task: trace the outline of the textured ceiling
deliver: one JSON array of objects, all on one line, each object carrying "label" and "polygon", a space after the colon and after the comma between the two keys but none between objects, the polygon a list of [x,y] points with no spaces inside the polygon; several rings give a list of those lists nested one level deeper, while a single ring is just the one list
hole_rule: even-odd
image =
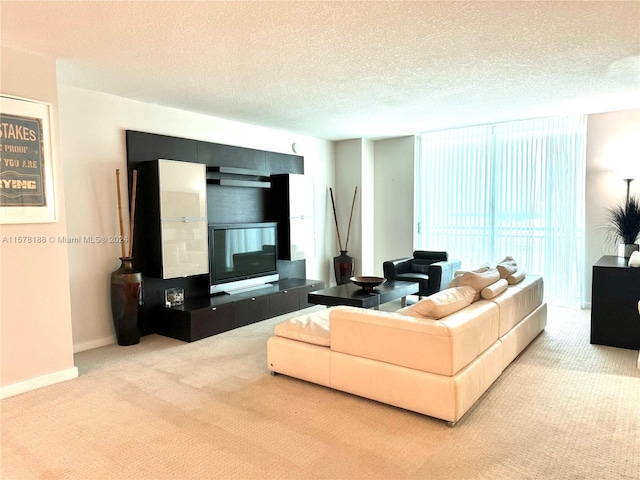
[{"label": "textured ceiling", "polygon": [[328,139],[381,138],[445,128],[568,113],[584,113],[640,107],[640,1],[474,1],[378,2],[317,1],[231,2],[206,1],[22,2],[1,0],[1,44],[58,58],[60,82],[138,100]]}]

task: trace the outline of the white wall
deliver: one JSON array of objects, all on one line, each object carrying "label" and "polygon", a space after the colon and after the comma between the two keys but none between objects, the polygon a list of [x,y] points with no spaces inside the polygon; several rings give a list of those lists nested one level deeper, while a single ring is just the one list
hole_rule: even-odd
[{"label": "white wall", "polygon": [[410,136],[376,141],[357,139],[343,141],[336,143],[336,186],[334,190],[338,220],[344,246],[350,206],[353,196],[353,189],[357,185],[359,189],[353,216],[349,244],[349,251],[356,259],[356,274],[383,276],[382,263],[386,260],[410,255],[413,251],[414,229],[413,199],[414,185],[414,151],[415,137]]},{"label": "white wall", "polygon": [[373,259],[374,269],[374,275],[383,276],[382,265],[383,261],[412,255],[414,245],[414,159],[415,137],[410,136],[379,141],[375,142],[374,153],[375,159],[374,166],[375,170],[373,208],[375,213],[374,220],[374,231],[375,247]]},{"label": "white wall", "polygon": [[[363,271],[362,256],[362,178],[362,163],[364,144],[363,138],[336,142],[335,147],[335,181],[333,185],[329,185],[333,190],[337,219],[340,232],[340,238],[343,249],[347,249],[349,254],[355,258],[355,275],[361,275]],[[340,249],[337,234],[333,246],[332,257],[337,256]],[[351,211],[356,185],[358,190],[351,220],[351,227],[349,231]],[[332,284],[335,285],[335,273],[332,266]],[[327,202],[331,202],[329,192],[327,192]],[[349,232],[349,236],[347,246],[347,236]],[[335,232],[335,220],[333,226]]]},{"label": "white wall", "polygon": [[363,140],[362,147],[361,176],[361,184],[359,190],[359,200],[361,216],[361,274],[369,276],[375,274],[375,269],[374,256],[376,239],[374,233],[375,207],[374,209],[375,193],[374,185],[375,181],[375,143],[370,140]]},{"label": "white wall", "polygon": [[[121,169],[122,192],[126,192],[126,153],[125,130],[134,130],[284,153],[293,153],[290,146],[295,142],[301,146],[305,161],[305,173],[314,176],[316,201],[316,225],[317,247],[316,258],[307,261],[307,277],[327,281],[331,273],[328,267],[326,245],[331,243],[330,214],[326,207],[324,193],[333,178],[333,146],[332,142],[259,127],[132,100],[66,85],[59,85],[61,151],[67,200],[67,222],[68,236],[77,237],[119,234],[115,179],[115,169]],[[69,263],[74,351],[80,351],[115,342],[109,303],[109,275],[119,266],[120,244],[69,244]],[[128,207],[123,207],[128,226]]]},{"label": "white wall", "polygon": [[[48,241],[44,243],[0,243],[0,394],[2,398],[76,377],[78,372],[73,363],[69,277],[66,245]],[[50,104],[53,180],[57,217],[54,223],[0,225],[0,238],[37,238],[55,239],[66,234],[65,201],[59,141],[57,88],[55,62],[49,59],[2,46],[0,66],[2,93]]]},{"label": "white wall", "polygon": [[[604,241],[602,228],[605,208],[624,202],[626,197],[626,183],[612,171],[628,163],[640,168],[640,109],[588,115],[586,182],[585,189],[586,203],[585,276],[585,288],[584,293],[585,305],[589,307],[591,300],[592,276],[592,266],[602,255],[616,255],[616,247]],[[640,194],[640,178],[631,183],[631,194]]]}]

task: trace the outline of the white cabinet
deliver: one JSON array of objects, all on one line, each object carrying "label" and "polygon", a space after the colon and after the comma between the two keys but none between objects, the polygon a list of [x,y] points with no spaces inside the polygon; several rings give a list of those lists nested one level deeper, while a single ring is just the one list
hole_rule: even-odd
[{"label": "white cabinet", "polygon": [[134,245],[134,264],[140,269],[144,276],[165,279],[207,274],[209,269],[207,205],[206,190],[206,173],[204,164],[162,159],[139,163],[138,188]]},{"label": "white cabinet", "polygon": [[271,176],[273,197],[273,216],[278,220],[278,252],[279,258],[292,261],[313,258],[315,254],[314,186],[313,177],[301,174],[285,174]]},{"label": "white cabinet", "polygon": [[208,273],[208,241],[206,187],[206,165],[172,160],[158,160],[158,169],[160,200],[160,215],[162,258],[162,278],[166,279]]}]

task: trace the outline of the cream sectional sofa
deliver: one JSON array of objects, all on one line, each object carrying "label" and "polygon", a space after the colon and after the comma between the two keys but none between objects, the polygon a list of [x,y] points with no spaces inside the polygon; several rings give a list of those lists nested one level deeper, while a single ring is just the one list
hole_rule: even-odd
[{"label": "cream sectional sofa", "polygon": [[[523,275],[518,284],[505,286],[506,280],[474,290],[467,286],[444,290],[424,299],[416,305],[393,312],[387,312],[339,306],[292,318],[277,325],[267,344],[268,367],[272,374],[279,373],[445,420],[452,426],[464,415],[505,369],[546,326],[546,305],[543,301],[543,279],[539,275]],[[415,312],[425,308],[438,319],[425,317]]]}]

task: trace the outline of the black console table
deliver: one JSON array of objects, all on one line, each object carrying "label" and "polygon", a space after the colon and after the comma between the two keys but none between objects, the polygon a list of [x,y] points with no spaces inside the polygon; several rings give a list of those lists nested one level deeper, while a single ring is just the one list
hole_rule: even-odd
[{"label": "black console table", "polygon": [[155,328],[158,334],[185,341],[190,342],[273,317],[312,306],[307,300],[308,293],[323,288],[325,283],[316,280],[298,279],[291,278],[275,282],[259,289],[231,295],[226,294],[188,299],[183,305],[172,307],[161,307],[156,310]]},{"label": "black console table", "polygon": [[363,308],[372,308],[379,309],[380,305],[394,300],[401,299],[401,307],[406,306],[406,296],[416,294],[419,289],[419,284],[412,282],[397,281],[393,282],[387,282],[371,290],[365,290],[351,283],[339,285],[330,288],[317,290],[308,294],[308,298],[309,302],[320,305],[333,306],[343,305],[352,306]]},{"label": "black console table", "polygon": [[602,256],[593,267],[592,292],[591,327],[591,343],[637,350],[640,349],[640,315],[638,311],[638,302],[640,298],[640,268],[627,267],[628,259],[614,256]]}]

